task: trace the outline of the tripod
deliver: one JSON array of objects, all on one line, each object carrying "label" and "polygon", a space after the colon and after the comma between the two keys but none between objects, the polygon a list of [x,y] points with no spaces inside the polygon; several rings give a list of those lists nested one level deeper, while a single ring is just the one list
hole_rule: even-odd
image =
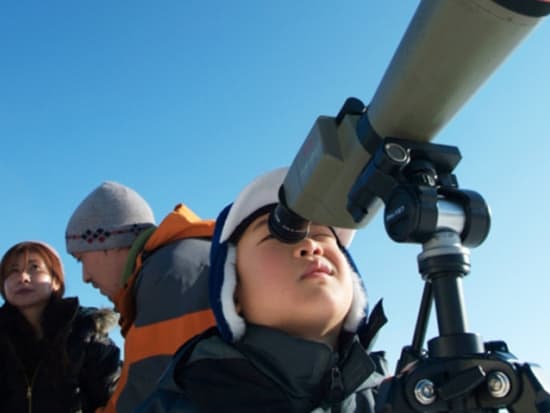
[{"label": "tripod", "polygon": [[[490,221],[489,209],[482,197],[475,192],[460,190],[452,171],[461,158],[459,151],[455,147],[387,138],[382,142],[350,192],[348,208],[352,214],[360,215],[375,196],[380,197],[385,203],[384,220],[387,233],[394,241],[421,243],[422,251],[418,257],[418,267],[425,284],[411,345],[404,347],[396,369],[396,375],[382,385],[376,412],[495,412],[499,411],[520,412],[550,412],[550,384],[543,383],[540,369],[537,365],[517,362],[503,341],[483,342],[477,334],[467,332],[467,326],[461,279],[470,272],[469,248],[482,244],[489,231]],[[422,349],[432,304],[435,304],[439,335],[429,341],[427,350]]]}]

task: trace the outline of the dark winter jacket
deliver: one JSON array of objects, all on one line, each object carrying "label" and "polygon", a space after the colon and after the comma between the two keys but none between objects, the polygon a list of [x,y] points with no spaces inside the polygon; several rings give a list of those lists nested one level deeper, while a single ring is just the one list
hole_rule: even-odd
[{"label": "dark winter jacket", "polygon": [[236,412],[240,413],[349,412],[374,413],[374,400],[376,389],[386,374],[386,368],[382,353],[367,353],[355,335],[342,336],[340,352],[333,352],[327,345],[292,337],[277,330],[248,324],[244,338],[232,345],[223,341],[214,328],[197,337],[180,349],[155,392],[135,413],[192,413]]},{"label": "dark winter jacket", "polygon": [[181,344],[215,324],[215,320],[208,301],[208,276],[210,243],[208,239],[213,230],[214,222],[201,220],[183,204],[179,204],[153,232],[145,231],[133,244],[128,258],[125,285],[115,301],[117,309],[120,313],[122,332],[124,336],[124,363],[120,380],[114,393],[107,405],[104,413],[130,413],[153,391],[158,380]]},{"label": "dark winter jacket", "polygon": [[6,302],[0,309],[0,413],[74,413],[79,412],[90,413],[107,402],[117,382],[120,372],[120,350],[109,338],[107,332],[117,321],[112,311],[81,307],[77,298],[58,299],[52,298],[45,309],[42,322],[43,330],[43,339],[37,339],[34,330],[17,308]]}]

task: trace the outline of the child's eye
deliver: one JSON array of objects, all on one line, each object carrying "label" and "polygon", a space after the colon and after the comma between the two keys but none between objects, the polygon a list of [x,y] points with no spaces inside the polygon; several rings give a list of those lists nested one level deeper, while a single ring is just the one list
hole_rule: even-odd
[{"label": "child's eye", "polygon": [[329,242],[336,241],[336,238],[331,234],[322,233],[320,234],[313,234],[311,237],[317,241],[324,242]]},{"label": "child's eye", "polygon": [[269,232],[266,236],[261,239],[260,242],[263,242],[268,240],[275,239],[275,237]]},{"label": "child's eye", "polygon": [[335,236],[332,231],[323,227],[319,228],[310,230],[309,235],[310,237],[315,239],[317,240],[321,240],[336,239]]}]

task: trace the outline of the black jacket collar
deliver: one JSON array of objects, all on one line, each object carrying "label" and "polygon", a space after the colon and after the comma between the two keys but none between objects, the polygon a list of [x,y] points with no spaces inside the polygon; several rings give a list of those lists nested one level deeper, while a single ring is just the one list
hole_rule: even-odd
[{"label": "black jacket collar", "polygon": [[189,400],[198,404],[202,410],[209,412],[218,411],[226,406],[249,406],[251,411],[260,405],[279,406],[278,411],[291,411],[308,412],[319,406],[325,407],[339,403],[360,390],[375,387],[379,375],[375,372],[375,365],[355,335],[342,337],[343,344],[339,352],[334,352],[325,344],[299,339],[273,329],[248,324],[246,334],[238,343],[228,344],[222,339],[214,328],[195,338],[181,349],[161,382],[161,390],[172,392],[184,392]]},{"label": "black jacket collar", "polygon": [[247,324],[247,330],[242,340],[235,344],[236,348],[246,355],[253,365],[265,374],[273,379],[293,397],[299,398],[324,395],[327,403],[340,401],[351,393],[370,376],[375,369],[375,365],[354,335],[343,333],[340,337],[340,348],[338,352],[334,351],[326,344],[293,337],[283,332],[262,326]]},{"label": "black jacket collar", "polygon": [[[44,311],[42,323],[45,337],[50,337],[60,331],[65,330],[74,319],[77,313],[79,303],[77,298],[59,298],[52,296],[49,301]],[[16,331],[28,333],[33,330],[31,326],[19,310],[14,306],[6,301],[0,309],[0,330],[7,331]]]}]

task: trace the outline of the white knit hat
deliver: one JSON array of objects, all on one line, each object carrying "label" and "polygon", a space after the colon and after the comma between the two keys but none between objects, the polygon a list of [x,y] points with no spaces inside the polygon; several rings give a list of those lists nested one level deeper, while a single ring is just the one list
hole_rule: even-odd
[{"label": "white knit hat", "polygon": [[[210,259],[210,278],[209,283],[210,303],[216,318],[218,329],[225,340],[231,342],[237,341],[244,335],[246,327],[244,319],[237,313],[234,301],[234,292],[237,284],[236,269],[236,251],[235,246],[231,241],[231,237],[243,222],[259,211],[278,202],[278,191],[285,178],[288,168],[279,168],[257,178],[246,187],[239,195],[233,204],[228,205],[218,216],[211,248]],[[367,301],[366,292],[355,265],[346,248],[351,244],[355,230],[339,228],[332,228],[337,236],[340,247],[348,259],[353,271],[354,294],[351,307],[344,324],[344,329],[351,332],[355,332],[366,322],[367,308]]]},{"label": "white knit hat", "polygon": [[128,247],[132,245],[138,235],[145,229],[155,225],[154,215],[148,203],[136,192],[130,188],[115,182],[104,182],[87,196],[75,210],[68,223],[66,230],[66,249],[71,254],[83,252]]}]

